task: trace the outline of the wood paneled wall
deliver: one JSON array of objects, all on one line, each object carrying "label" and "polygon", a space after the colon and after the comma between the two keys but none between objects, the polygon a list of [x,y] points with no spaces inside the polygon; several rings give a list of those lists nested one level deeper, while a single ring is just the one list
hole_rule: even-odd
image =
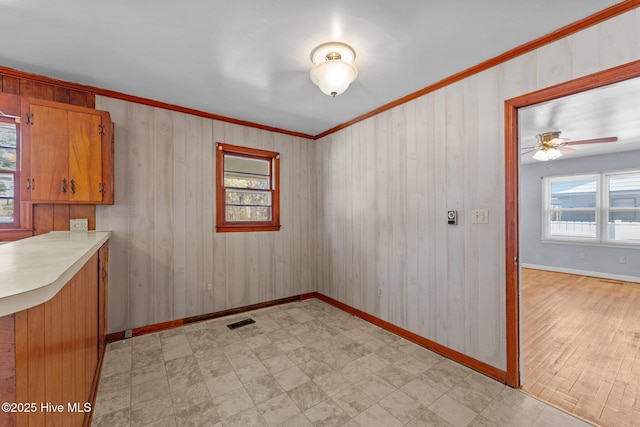
[{"label": "wood paneled wall", "polygon": [[68,231],[70,227],[69,219],[88,218],[88,230],[95,230],[95,205],[77,205],[55,204],[32,204],[33,214],[33,219],[34,235],[44,234],[53,231]]},{"label": "wood paneled wall", "polygon": [[[96,100],[97,108],[109,111],[115,126],[115,205],[98,206],[96,212],[96,228],[112,231],[109,279],[109,331],[114,332],[306,293],[316,289],[314,233],[315,226],[314,145],[310,140],[99,96]],[[276,151],[280,153],[281,177],[281,230],[276,232],[215,233],[215,142]],[[211,293],[206,288],[210,282],[214,286]]]},{"label": "wood paneled wall", "polygon": [[95,108],[95,95],[91,93],[62,87],[54,84],[39,82],[33,80],[0,74],[0,92],[7,93],[15,95],[26,96],[91,108]]},{"label": "wood paneled wall", "polygon": [[[504,100],[635,60],[640,59],[640,11],[636,9],[565,38],[351,126],[316,141],[317,222],[318,292],[500,369],[506,369],[505,305],[504,138]],[[489,224],[471,224],[471,209],[489,208]],[[458,210],[459,225],[447,225],[446,210]]]}]

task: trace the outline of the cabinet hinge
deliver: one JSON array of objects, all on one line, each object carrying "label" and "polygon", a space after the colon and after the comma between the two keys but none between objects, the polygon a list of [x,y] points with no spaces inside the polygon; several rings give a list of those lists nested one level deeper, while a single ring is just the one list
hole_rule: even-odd
[{"label": "cabinet hinge", "polygon": [[106,127],[103,125],[98,125],[98,134],[101,135],[105,135],[106,133]]},{"label": "cabinet hinge", "polygon": [[34,124],[34,120],[33,113],[27,113],[26,116],[26,124],[30,124],[32,125]]},{"label": "cabinet hinge", "polygon": [[100,182],[99,185],[99,192],[103,194],[103,196],[105,192],[106,192],[104,183],[102,182]]}]

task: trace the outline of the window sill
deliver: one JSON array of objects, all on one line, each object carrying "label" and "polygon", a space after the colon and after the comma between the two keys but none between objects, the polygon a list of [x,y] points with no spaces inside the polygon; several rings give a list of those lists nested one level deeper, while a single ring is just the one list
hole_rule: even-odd
[{"label": "window sill", "polygon": [[556,239],[542,238],[541,240],[543,244],[561,244],[568,245],[589,246],[602,247],[617,248],[640,249],[640,243],[623,242],[607,241],[588,240],[582,239]]},{"label": "window sill", "polygon": [[263,226],[257,225],[244,225],[240,226],[230,225],[223,226],[217,226],[216,229],[217,232],[249,232],[272,231],[279,231],[281,225],[267,225]]},{"label": "window sill", "polygon": [[31,237],[35,234],[33,229],[0,229],[0,241],[12,241],[19,240],[24,238]]}]

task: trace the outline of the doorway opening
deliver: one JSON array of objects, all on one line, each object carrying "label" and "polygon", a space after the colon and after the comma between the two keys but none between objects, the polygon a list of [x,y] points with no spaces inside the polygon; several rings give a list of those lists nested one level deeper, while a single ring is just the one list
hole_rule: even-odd
[{"label": "doorway opening", "polygon": [[[521,109],[620,82],[640,76],[640,61],[628,64],[505,101],[505,150],[506,222],[506,305],[507,367],[507,384],[517,388],[527,385],[522,383],[523,363],[521,348],[522,340],[522,278],[532,271],[522,270],[520,241],[521,233],[520,215],[522,197],[520,185],[521,173],[521,154],[519,113]],[[640,355],[636,364],[640,365]],[[633,286],[640,286],[634,282]]]}]

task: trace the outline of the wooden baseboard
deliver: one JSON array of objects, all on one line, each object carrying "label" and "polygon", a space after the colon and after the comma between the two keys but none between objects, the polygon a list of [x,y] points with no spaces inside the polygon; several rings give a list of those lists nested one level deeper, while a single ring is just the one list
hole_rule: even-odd
[{"label": "wooden baseboard", "polygon": [[[386,330],[461,364],[506,384],[506,372],[416,334],[329,297],[317,292],[312,292],[290,297],[208,314],[161,323],[133,329],[132,336],[137,336],[174,328],[192,323],[250,311],[262,308],[315,298],[369,322]],[[108,343],[124,339],[124,331],[108,334],[106,339]]]},{"label": "wooden baseboard", "polygon": [[[280,305],[301,300],[301,296],[297,295],[289,297],[250,305],[226,310],[169,321],[132,329],[132,335],[133,337],[162,331],[193,323],[212,319],[251,311],[272,306]],[[106,336],[106,342],[109,343],[125,339],[125,331],[111,333]]]},{"label": "wooden baseboard", "polygon": [[506,384],[506,372],[476,359],[435,342],[409,331],[355,308],[317,292],[312,294],[306,294],[308,299],[314,297],[362,319],[367,321],[408,340],[483,374],[495,379]]}]

